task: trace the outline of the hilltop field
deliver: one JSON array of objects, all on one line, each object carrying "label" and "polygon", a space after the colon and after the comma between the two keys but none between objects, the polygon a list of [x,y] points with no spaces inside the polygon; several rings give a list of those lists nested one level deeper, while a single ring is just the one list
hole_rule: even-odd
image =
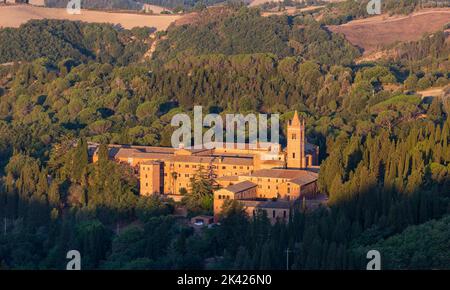
[{"label": "hilltop field", "polygon": [[431,9],[413,13],[407,16],[395,16],[381,15],[349,22],[345,24],[336,26],[332,25],[327,27],[332,31],[336,33],[342,33],[348,41],[364,50],[364,54],[366,55],[391,44],[398,42],[417,41],[426,33],[434,32],[442,29],[444,25],[450,22],[450,9]]},{"label": "hilltop field", "polygon": [[35,19],[53,19],[81,21],[96,23],[106,23],[119,24],[126,29],[130,29],[134,27],[145,27],[143,26],[153,27],[159,30],[165,30],[173,22],[180,18],[182,15],[149,15],[133,13],[93,11],[84,9],[81,14],[77,15],[68,14],[64,8],[52,8],[38,7],[27,5],[9,5],[7,6],[0,6],[0,27],[18,27],[30,20]]}]

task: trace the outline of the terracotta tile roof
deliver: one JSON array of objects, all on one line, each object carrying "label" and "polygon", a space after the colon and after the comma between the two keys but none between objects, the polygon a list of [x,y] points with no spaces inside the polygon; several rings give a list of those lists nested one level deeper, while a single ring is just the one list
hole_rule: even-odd
[{"label": "terracotta tile roof", "polygon": [[285,209],[289,209],[291,206],[293,204],[287,201],[279,200],[274,201],[270,200],[239,200],[243,205],[247,207],[264,208],[268,209],[272,208]]},{"label": "terracotta tile roof", "polygon": [[219,152],[232,149],[245,150],[253,151],[251,150],[260,151],[267,151],[271,149],[272,147],[279,148],[280,145],[278,143],[268,142],[245,143],[229,142],[223,142],[222,144],[213,142],[209,146],[213,147]]},{"label": "terracotta tile roof", "polygon": [[112,156],[115,158],[120,158],[124,159],[131,158],[152,159],[159,159],[166,160],[170,159],[174,155],[165,153],[144,152],[141,151],[136,149],[123,148],[119,148],[117,152]]},{"label": "terracotta tile roof", "polygon": [[258,207],[263,208],[275,208],[284,209],[288,209],[291,207],[291,203],[287,201],[279,200],[275,201],[269,200],[260,204]]},{"label": "terracotta tile roof", "polygon": [[239,177],[235,175],[232,175],[228,176],[221,176],[215,179],[218,181],[238,181],[239,179]]},{"label": "terracotta tile roof", "polygon": [[206,164],[211,162],[214,158],[209,156],[205,156],[187,155],[174,155],[168,160],[172,162],[177,162],[196,163],[204,163]]},{"label": "terracotta tile roof", "polygon": [[214,164],[217,165],[223,164],[232,165],[252,166],[253,166],[253,159],[251,158],[230,157],[223,157],[221,161],[220,162],[220,158],[215,158]]},{"label": "terracotta tile roof", "polygon": [[218,157],[228,157],[245,158],[252,158],[256,155],[255,154],[239,153],[225,152],[221,152],[219,153],[215,153],[211,154],[211,156]]},{"label": "terracotta tile roof", "polygon": [[182,155],[178,155],[170,158],[169,160],[174,162],[207,163],[212,163],[212,164],[220,166],[222,164],[227,165],[248,166],[252,166],[253,164],[253,159],[249,158],[224,157],[223,158],[219,157],[209,156],[194,156]]},{"label": "terracotta tile roof", "polygon": [[226,187],[225,189],[234,193],[238,193],[252,188],[256,187],[257,185],[249,181],[245,181]]},{"label": "terracotta tile roof", "polygon": [[137,150],[129,148],[126,148],[114,147],[110,149],[111,155],[115,158],[129,158],[133,157],[133,154],[138,152],[137,151]]},{"label": "terracotta tile roof", "polygon": [[[179,149],[175,149],[174,154],[177,155],[211,155],[212,150],[210,149],[203,148],[201,149],[181,148]],[[190,154],[185,154],[188,153]]]},{"label": "terracotta tile roof", "polygon": [[291,180],[289,182],[300,185],[303,185],[308,184],[312,182],[317,181],[318,178],[316,174],[311,172],[308,172],[308,174],[306,174],[303,176],[298,177]]},{"label": "terracotta tile roof", "polygon": [[263,202],[265,201],[255,200],[244,200],[240,199],[242,200],[237,200],[241,203],[246,207],[256,207]]},{"label": "terracotta tile roof", "polygon": [[161,162],[156,160],[148,160],[150,161],[146,161],[141,164],[147,165],[150,165],[161,164]]},{"label": "terracotta tile roof", "polygon": [[282,166],[286,163],[282,160],[262,160],[261,163],[264,164],[269,165],[267,164],[279,166]]},{"label": "terracotta tile roof", "polygon": [[111,149],[113,148],[120,149],[135,149],[141,152],[156,153],[164,153],[173,154],[177,149],[170,147],[149,146],[124,145],[112,144],[111,144],[107,146]]},{"label": "terracotta tile roof", "polygon": [[133,148],[114,147],[110,149],[110,153],[111,157],[125,159],[130,158],[153,159],[160,159],[166,161],[178,162],[195,163],[213,163],[214,165],[218,165],[222,164],[226,165],[249,166],[253,166],[253,159],[249,157],[234,157],[222,156],[200,155],[175,155],[170,153],[170,151],[166,152],[159,150],[144,150]]},{"label": "terracotta tile roof", "polygon": [[284,179],[288,179],[289,181],[300,185],[309,183],[314,181],[318,179],[318,174],[314,172],[306,170],[286,169],[262,169],[253,172],[250,176],[251,177],[274,178]]},{"label": "terracotta tile roof", "polygon": [[[160,160],[168,161],[194,163],[212,163],[215,165],[220,166],[220,164],[242,166],[253,166],[253,162],[254,154],[244,154],[224,152],[220,153],[204,149],[181,149],[184,150],[188,150],[193,155],[178,155],[174,153],[179,149],[168,147],[139,146],[125,145],[117,145],[113,144],[109,146],[109,154],[110,158],[123,159],[134,158]],[[276,173],[265,170],[262,170],[255,173],[263,177],[274,177],[292,179],[298,177],[298,173]],[[260,160],[264,164],[270,164],[276,167],[281,167],[285,162],[278,160]],[[90,155],[93,155],[98,149],[98,144],[91,143],[89,149]],[[306,146],[311,148],[311,150],[317,147],[310,144]]]}]

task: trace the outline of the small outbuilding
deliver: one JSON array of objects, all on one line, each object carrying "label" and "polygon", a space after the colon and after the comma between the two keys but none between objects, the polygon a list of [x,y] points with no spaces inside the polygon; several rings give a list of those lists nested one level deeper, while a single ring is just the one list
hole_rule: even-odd
[{"label": "small outbuilding", "polygon": [[213,216],[203,215],[192,217],[190,221],[192,225],[197,226],[207,226],[214,223],[214,218]]}]

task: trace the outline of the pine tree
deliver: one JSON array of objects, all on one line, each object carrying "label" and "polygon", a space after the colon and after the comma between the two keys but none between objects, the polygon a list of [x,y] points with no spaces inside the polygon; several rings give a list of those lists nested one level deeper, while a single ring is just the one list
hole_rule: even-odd
[{"label": "pine tree", "polygon": [[215,187],[212,178],[211,179],[205,169],[200,168],[195,175],[191,180],[190,188],[187,196],[186,197],[188,208],[192,210],[201,209],[209,212],[212,210],[213,198],[213,191]]},{"label": "pine tree", "polygon": [[40,174],[39,177],[38,183],[37,183],[35,195],[36,193],[38,196],[47,195],[48,191],[49,187],[48,189],[47,171],[43,169]]},{"label": "pine tree", "polygon": [[53,180],[48,191],[48,201],[50,206],[53,207],[58,207],[60,203],[60,198],[59,187],[57,181],[58,180]]},{"label": "pine tree", "polygon": [[246,248],[242,246],[240,246],[237,252],[233,268],[236,270],[249,270],[249,269],[245,267],[248,267],[248,260],[250,260],[250,257],[248,252]]},{"label": "pine tree", "polygon": [[108,153],[108,146],[106,144],[102,144],[99,146],[98,153],[98,161],[101,165],[109,160]]},{"label": "pine tree", "polygon": [[81,138],[78,143],[77,147],[75,148],[71,162],[72,162],[72,172],[73,180],[79,182],[81,181],[84,172],[88,164],[88,148],[87,143],[84,138]]},{"label": "pine tree", "polygon": [[272,265],[271,256],[271,254],[269,242],[266,242],[263,246],[261,252],[260,264],[259,269],[262,270],[270,270]]}]

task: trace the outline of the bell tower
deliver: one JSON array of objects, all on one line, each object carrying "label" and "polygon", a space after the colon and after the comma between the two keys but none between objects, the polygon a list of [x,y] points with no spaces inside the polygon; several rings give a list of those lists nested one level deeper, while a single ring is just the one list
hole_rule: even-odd
[{"label": "bell tower", "polygon": [[287,168],[306,168],[305,143],[305,123],[304,119],[300,120],[296,110],[293,119],[288,121],[287,130],[287,149],[286,147],[287,155]]}]

